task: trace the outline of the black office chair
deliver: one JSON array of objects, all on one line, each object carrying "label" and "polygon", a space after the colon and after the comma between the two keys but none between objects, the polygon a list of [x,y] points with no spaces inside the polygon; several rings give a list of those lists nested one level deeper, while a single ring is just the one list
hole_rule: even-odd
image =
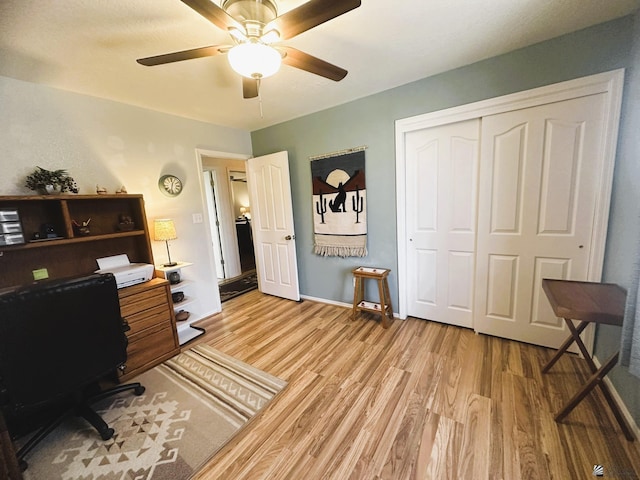
[{"label": "black office chair", "polygon": [[[72,412],[85,418],[99,433],[105,441],[115,433],[89,405],[94,402],[123,391],[133,390],[136,395],[141,395],[145,389],[140,383],[121,385],[102,391],[97,382],[111,376],[114,380],[117,369],[123,368],[126,357],[127,340],[125,332],[129,328],[121,316],[116,283],[112,273],[47,282],[22,288],[0,295],[0,408],[4,414],[11,433],[37,425],[38,430],[17,453],[22,469],[26,468],[25,456]],[[51,419],[50,412],[54,406],[58,415]]]}]

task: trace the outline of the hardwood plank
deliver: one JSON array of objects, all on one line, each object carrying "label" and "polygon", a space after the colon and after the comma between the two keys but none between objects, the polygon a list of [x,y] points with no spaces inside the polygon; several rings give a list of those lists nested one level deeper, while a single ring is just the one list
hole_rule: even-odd
[{"label": "hardwood plank", "polygon": [[203,467],[194,478],[201,480],[312,479],[361,480],[390,479],[468,479],[591,478],[593,464],[603,464],[610,478],[640,478],[640,450],[638,442],[627,442],[598,391],[592,393],[560,424],[552,418],[590,374],[585,361],[573,355],[564,355],[547,375],[540,373],[552,350],[476,334],[469,330],[413,318],[394,322],[385,330],[377,317],[361,313],[356,320],[351,320],[351,309],[308,301],[291,302],[254,291],[226,302],[223,312],[198,323],[208,330],[199,340],[290,382],[286,388],[268,407]]}]

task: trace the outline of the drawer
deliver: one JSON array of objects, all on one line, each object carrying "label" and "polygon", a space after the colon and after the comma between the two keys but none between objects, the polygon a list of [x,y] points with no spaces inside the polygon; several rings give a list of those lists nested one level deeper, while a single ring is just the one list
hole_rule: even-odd
[{"label": "drawer", "polygon": [[0,222],[18,222],[19,220],[19,215],[17,210],[11,209],[10,210],[4,209],[5,210],[0,210]]},{"label": "drawer", "polygon": [[18,222],[0,222],[0,233],[6,233],[4,234],[13,233],[21,233],[22,231],[21,224]]},{"label": "drawer", "polygon": [[126,334],[131,337],[145,329],[158,325],[165,324],[169,325],[171,323],[171,319],[169,307],[167,304],[163,304],[144,311],[125,317],[131,329]]},{"label": "drawer", "polygon": [[0,234],[0,245],[3,246],[8,245],[21,244],[25,243],[23,233],[13,233],[11,234]]},{"label": "drawer", "polygon": [[177,350],[174,337],[174,331],[170,323],[162,328],[154,328],[142,335],[136,335],[131,338],[127,350],[127,359],[126,363],[127,367],[124,373],[127,374],[165,355],[169,352]]},{"label": "drawer", "polygon": [[120,300],[121,315],[126,318],[130,316],[144,311],[160,305],[168,305],[168,300],[165,288],[157,288],[122,298]]}]

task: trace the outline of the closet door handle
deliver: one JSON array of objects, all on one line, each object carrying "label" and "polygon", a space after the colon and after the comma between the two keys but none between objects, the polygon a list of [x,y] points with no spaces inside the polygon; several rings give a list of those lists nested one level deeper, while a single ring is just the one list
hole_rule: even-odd
[{"label": "closet door handle", "polygon": [[295,235],[287,235],[285,238],[285,240],[290,240],[295,239]]}]

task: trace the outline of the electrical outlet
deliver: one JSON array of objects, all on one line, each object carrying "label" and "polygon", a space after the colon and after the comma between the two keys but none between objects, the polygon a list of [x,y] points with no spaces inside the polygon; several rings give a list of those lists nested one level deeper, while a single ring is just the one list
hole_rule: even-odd
[{"label": "electrical outlet", "polygon": [[42,269],[33,270],[32,272],[34,280],[43,280],[49,278],[48,270],[45,268],[40,268]]},{"label": "electrical outlet", "polygon": [[193,215],[192,213],[193,222],[194,224],[203,223],[203,215],[200,213],[194,213]]}]

